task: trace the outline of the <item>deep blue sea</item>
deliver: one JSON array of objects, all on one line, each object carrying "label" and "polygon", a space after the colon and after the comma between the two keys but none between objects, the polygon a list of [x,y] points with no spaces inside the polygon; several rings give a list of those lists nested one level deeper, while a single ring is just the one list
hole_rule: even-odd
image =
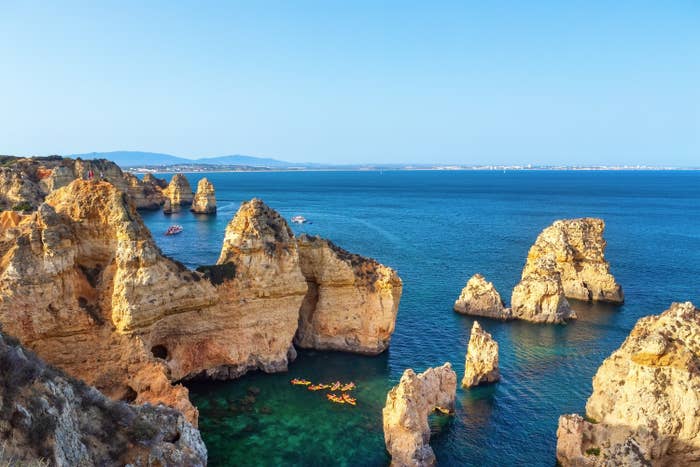
[{"label": "deep blue sea", "polygon": [[[375,358],[322,352],[302,352],[286,374],[253,373],[234,381],[190,384],[191,396],[200,411],[200,428],[208,447],[210,465],[388,465],[389,458],[384,449],[381,414],[387,393],[407,367],[418,371],[450,361],[461,379],[472,319],[452,312],[452,305],[468,278],[479,271],[494,283],[507,303],[520,275],[528,250],[540,231],[557,219],[592,215],[606,220],[607,259],[625,293],[626,303],[620,307],[572,303],[580,319],[565,326],[479,320],[500,344],[501,383],[472,390],[457,389],[457,415],[431,419],[431,444],[441,465],[555,465],[556,425],[560,413],[582,412],[591,390],[591,379],[604,359],[621,344],[639,317],[664,311],[674,301],[692,300],[700,305],[700,172],[442,171],[360,172],[206,173],[215,186],[219,207],[216,217],[195,216],[187,211],[167,217],[161,212],[143,213],[162,251],[191,267],[217,261],[226,225],[242,201],[258,196],[288,219],[298,213],[313,222],[292,229],[326,237],[348,250],[370,256],[396,269],[405,283],[396,328],[389,351]],[[357,385],[357,407],[330,404],[321,395],[288,384],[293,376],[317,381],[353,380]],[[167,238],[162,233],[173,222],[184,225],[184,233]],[[193,188],[203,174],[187,174]]]}]

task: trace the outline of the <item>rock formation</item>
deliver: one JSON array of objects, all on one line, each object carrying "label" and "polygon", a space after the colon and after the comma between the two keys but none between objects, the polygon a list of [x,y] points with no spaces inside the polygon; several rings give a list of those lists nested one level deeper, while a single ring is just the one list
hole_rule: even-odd
[{"label": "rock formation", "polygon": [[18,158],[7,156],[2,159],[3,166],[0,170],[0,209],[9,209],[22,207],[26,210],[34,210],[41,204],[46,196],[53,191],[65,186],[77,179],[86,179],[89,171],[93,171],[95,180],[100,179],[108,181],[130,196],[138,209],[158,209],[163,203],[164,199],[160,188],[151,183],[141,181],[133,175],[123,172],[115,163],[102,159],[94,160],[71,159],[57,156],[30,158]]},{"label": "rock formation", "polygon": [[567,298],[591,301],[602,301],[616,303],[623,303],[623,291],[609,271],[609,265],[605,259],[604,252],[606,244],[603,235],[605,225],[603,220],[592,218],[561,220],[555,222],[540,234],[528,254],[521,281],[514,290],[511,301],[514,316],[523,319],[541,322],[561,322],[574,317],[571,313]]},{"label": "rock formation", "polygon": [[697,465],[700,460],[700,311],[691,303],[675,303],[661,315],[645,317],[639,320],[622,346],[603,362],[593,380],[593,392],[586,405],[586,419],[576,415],[565,415],[559,418],[557,457],[563,466],[640,465]]},{"label": "rock formation", "polygon": [[172,409],[161,406],[134,406],[109,400],[95,389],[45,364],[34,355],[21,347],[18,342],[0,333],[0,429],[0,462],[4,465],[24,465],[41,461],[56,465],[181,465],[204,466],[207,460],[206,449],[197,429],[185,420],[182,414]]},{"label": "rock formation", "polygon": [[213,184],[203,177],[198,183],[197,190],[192,202],[191,211],[200,214],[211,214],[216,213],[216,203],[215,192]]},{"label": "rock formation", "polygon": [[[284,219],[257,199],[243,204],[227,228],[219,262],[195,272],[162,255],[127,195],[108,182],[78,180],[50,194],[34,214],[9,222],[10,227],[0,231],[0,324],[46,361],[91,384],[111,398],[138,403],[163,403],[180,410],[194,423],[198,412],[189,402],[187,388],[175,383],[191,377],[234,378],[250,370],[281,371],[295,355],[292,343],[299,321],[299,312],[308,288],[300,263],[297,242]],[[388,342],[386,320],[377,300],[368,292],[367,301],[377,306],[355,304],[366,312],[359,328],[369,333],[362,342]],[[355,334],[349,334],[347,350],[358,351]]]},{"label": "rock formation", "polygon": [[[393,331],[402,290],[402,281],[394,270],[371,259],[352,254],[321,238],[302,235],[298,240],[301,270],[308,284],[308,290],[300,311],[298,330],[294,341],[299,347],[334,350],[340,350],[373,355],[383,352],[388,346]],[[366,319],[368,315],[374,316],[371,320]]]},{"label": "rock formation", "polygon": [[500,380],[499,363],[498,344],[489,333],[482,329],[478,322],[474,321],[466,355],[465,372],[462,382],[462,387],[468,388],[485,383],[491,383]]},{"label": "rock formation", "polygon": [[383,425],[386,447],[392,458],[391,466],[432,466],[437,462],[429,444],[430,432],[428,417],[437,407],[453,411],[456,394],[456,375],[449,363],[445,363],[443,366],[429,369],[418,375],[410,368],[405,371],[398,385],[391,389],[387,396],[386,404],[383,410]]},{"label": "rock formation", "polygon": [[168,186],[168,182],[164,179],[159,178],[155,176],[151,173],[146,173],[142,179],[143,183],[149,184],[157,187],[161,189],[166,189]]},{"label": "rock formation", "polygon": [[511,310],[505,307],[500,295],[495,288],[493,283],[489,282],[480,274],[475,274],[468,281],[454,305],[454,311],[463,314],[478,316],[482,316],[496,319],[507,320],[512,318]]},{"label": "rock formation", "polygon": [[179,211],[181,206],[185,205],[189,205],[192,203],[194,195],[188,180],[183,174],[178,173],[173,176],[168,186],[164,191],[164,195],[169,198],[172,212]]}]

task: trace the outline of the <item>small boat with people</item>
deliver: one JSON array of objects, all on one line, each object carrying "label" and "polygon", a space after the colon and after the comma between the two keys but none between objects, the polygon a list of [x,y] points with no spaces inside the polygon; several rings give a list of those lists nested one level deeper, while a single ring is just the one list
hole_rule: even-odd
[{"label": "small boat with people", "polygon": [[172,225],[166,230],[165,235],[173,235],[181,233],[184,229],[181,225]]},{"label": "small boat with people", "polygon": [[308,221],[305,217],[300,215],[296,215],[291,218],[291,220],[293,223],[300,224],[308,223]]}]

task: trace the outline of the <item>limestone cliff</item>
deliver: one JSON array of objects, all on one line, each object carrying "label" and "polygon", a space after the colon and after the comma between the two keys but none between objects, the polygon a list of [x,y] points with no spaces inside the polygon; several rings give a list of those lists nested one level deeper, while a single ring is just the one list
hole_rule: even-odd
[{"label": "limestone cliff", "polygon": [[167,188],[163,192],[166,197],[169,198],[172,211],[179,211],[181,206],[185,205],[189,205],[192,203],[194,195],[188,180],[185,175],[178,173],[173,176]]},{"label": "limestone cliff", "polygon": [[211,214],[216,213],[216,205],[215,190],[213,184],[203,177],[198,183],[197,189],[192,202],[191,211],[200,214]]},{"label": "limestone cliff", "polygon": [[106,180],[130,196],[138,209],[158,209],[163,203],[164,198],[159,187],[141,181],[133,175],[123,172],[115,163],[103,159],[95,160],[69,159],[58,156],[23,158],[3,157],[3,166],[0,170],[0,209],[11,209],[17,207],[24,207],[28,210],[34,210],[41,204],[46,196],[53,191],[65,186],[77,179],[87,179],[89,170],[93,171],[94,179]]},{"label": "limestone cliff", "polygon": [[487,281],[481,274],[474,274],[468,281],[454,305],[453,309],[458,313],[477,316],[482,316],[496,319],[507,320],[512,318],[512,314],[511,310],[505,307],[500,295],[492,283]]},{"label": "limestone cliff", "polygon": [[697,465],[700,461],[700,312],[691,302],[674,304],[660,315],[640,319],[620,348],[604,361],[593,380],[593,392],[586,405],[587,420],[577,415],[565,415],[559,419],[557,458],[564,466],[640,465]]},{"label": "limestone cliff", "polygon": [[[162,255],[127,195],[108,182],[78,180],[50,194],[34,214],[6,220],[8,227],[0,231],[0,320],[8,331],[49,362],[97,387],[111,398],[142,403],[163,403],[181,410],[194,423],[198,414],[189,402],[187,390],[176,382],[193,377],[234,378],[250,370],[283,371],[295,354],[292,342],[299,323],[299,311],[307,291],[307,281],[302,272],[296,239],[282,217],[259,200],[244,203],[227,228],[219,263],[196,272]],[[385,340],[385,319],[371,306],[361,319],[381,325],[363,324],[360,329],[376,330],[376,336],[367,335],[368,342]]]},{"label": "limestone cliff", "polygon": [[350,253],[321,238],[302,235],[298,240],[301,270],[308,284],[308,291],[301,307],[295,343],[298,347],[348,351],[374,355],[382,352],[387,348],[394,329],[403,284],[396,271],[371,259]]},{"label": "limestone cliff", "polygon": [[428,415],[438,407],[449,411],[453,411],[456,394],[456,375],[448,362],[440,367],[431,368],[418,375],[410,368],[405,371],[398,385],[391,389],[387,396],[386,404],[383,410],[383,426],[386,447],[392,458],[391,465],[399,467],[420,466],[431,466],[436,464],[435,456],[429,444],[430,434]]},{"label": "limestone cliff", "polygon": [[0,445],[0,463],[4,465],[22,465],[41,461],[63,466],[94,465],[178,465],[205,466],[207,459],[206,449],[198,431],[177,411],[161,406],[135,406],[109,400],[95,389],[43,363],[32,353],[21,347],[18,342],[0,333]]},{"label": "limestone cliff", "polygon": [[471,387],[486,383],[491,383],[500,380],[499,361],[498,344],[489,333],[482,329],[476,320],[473,325],[466,355],[465,372],[462,382],[462,387]]},{"label": "limestone cliff", "polygon": [[541,232],[528,254],[521,281],[514,290],[511,301],[514,316],[523,319],[541,322],[561,322],[574,317],[571,313],[567,298],[590,301],[602,301],[616,303],[623,303],[623,291],[609,271],[609,265],[604,256],[606,243],[603,237],[604,220],[592,218],[558,220]]}]

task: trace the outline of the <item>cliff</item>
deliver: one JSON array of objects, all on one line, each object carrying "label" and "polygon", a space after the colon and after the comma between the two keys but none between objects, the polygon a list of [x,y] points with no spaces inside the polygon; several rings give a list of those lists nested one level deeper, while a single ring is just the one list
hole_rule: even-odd
[{"label": "cliff", "polygon": [[514,289],[511,301],[514,316],[523,319],[541,322],[561,322],[574,317],[565,298],[589,301],[602,301],[614,303],[622,303],[624,299],[622,289],[611,274],[604,253],[606,245],[603,235],[605,225],[603,220],[592,218],[580,218],[582,219],[558,220],[541,232],[528,254],[521,281]]},{"label": "cliff", "polygon": [[216,213],[216,205],[215,190],[213,184],[203,177],[198,183],[197,189],[192,202],[191,211],[200,214],[211,214]]},{"label": "cliff", "polygon": [[474,274],[468,281],[454,305],[453,309],[457,312],[463,314],[488,317],[494,319],[507,320],[512,318],[512,313],[510,309],[506,308],[500,295],[492,283],[487,281],[481,274]]},{"label": "cliff", "polygon": [[108,181],[130,196],[138,209],[158,209],[163,203],[164,198],[159,187],[147,182],[143,182],[131,174],[125,173],[114,163],[103,159],[91,160],[73,159],[56,156],[31,158],[5,158],[3,166],[0,170],[0,209],[10,209],[35,210],[48,194],[69,184],[76,179],[86,179],[89,170],[93,170],[94,178]]},{"label": "cliff", "polygon": [[640,319],[620,348],[604,361],[593,380],[593,392],[586,405],[586,419],[576,415],[565,415],[559,419],[557,458],[563,466],[634,465],[697,465],[700,460],[700,347],[700,311],[690,302],[674,304],[662,314]]},{"label": "cliff", "polygon": [[399,384],[389,391],[383,411],[383,427],[386,447],[392,458],[391,465],[403,467],[416,466],[431,466],[436,464],[435,456],[429,444],[430,432],[428,417],[437,407],[450,411],[454,409],[456,393],[456,375],[448,362],[440,367],[431,368],[418,375],[411,369],[405,370]]},{"label": "cliff", "polygon": [[338,350],[374,355],[386,350],[393,332],[402,290],[402,281],[394,270],[378,263],[374,260],[350,253],[321,238],[302,235],[298,240],[301,271],[308,284],[308,289],[300,310],[298,328],[294,343],[300,347],[307,348]]},{"label": "cliff", "polygon": [[178,173],[173,176],[168,186],[163,192],[164,196],[170,200],[171,211],[179,211],[181,205],[191,205],[194,196],[188,180],[185,175]]},{"label": "cliff", "polygon": [[[244,204],[228,226],[219,263],[193,272],[161,254],[129,198],[108,182],[78,180],[50,194],[35,213],[13,221],[0,235],[0,323],[46,361],[87,382],[114,399],[140,403],[163,403],[181,410],[194,423],[198,414],[189,401],[187,390],[176,382],[193,377],[235,378],[249,370],[281,371],[296,354],[292,343],[299,321],[299,312],[308,288],[300,263],[297,242],[284,219],[258,199]],[[363,325],[362,329],[376,329],[375,341],[385,341],[383,318],[376,318],[382,326]],[[361,318],[372,323],[376,310],[369,307]]]},{"label": "cliff", "polygon": [[467,388],[482,384],[495,382],[500,380],[499,361],[499,351],[498,344],[489,333],[482,329],[477,321],[475,321],[472,328],[466,355],[465,368],[465,373],[461,385]]},{"label": "cliff", "polygon": [[18,342],[0,333],[0,366],[2,377],[0,381],[0,443],[2,447],[0,462],[4,465],[21,465],[44,462],[54,465],[178,465],[206,466],[207,456],[206,449],[198,431],[177,411],[161,406],[135,406],[109,400],[95,389],[43,363],[32,353],[22,348]]}]

